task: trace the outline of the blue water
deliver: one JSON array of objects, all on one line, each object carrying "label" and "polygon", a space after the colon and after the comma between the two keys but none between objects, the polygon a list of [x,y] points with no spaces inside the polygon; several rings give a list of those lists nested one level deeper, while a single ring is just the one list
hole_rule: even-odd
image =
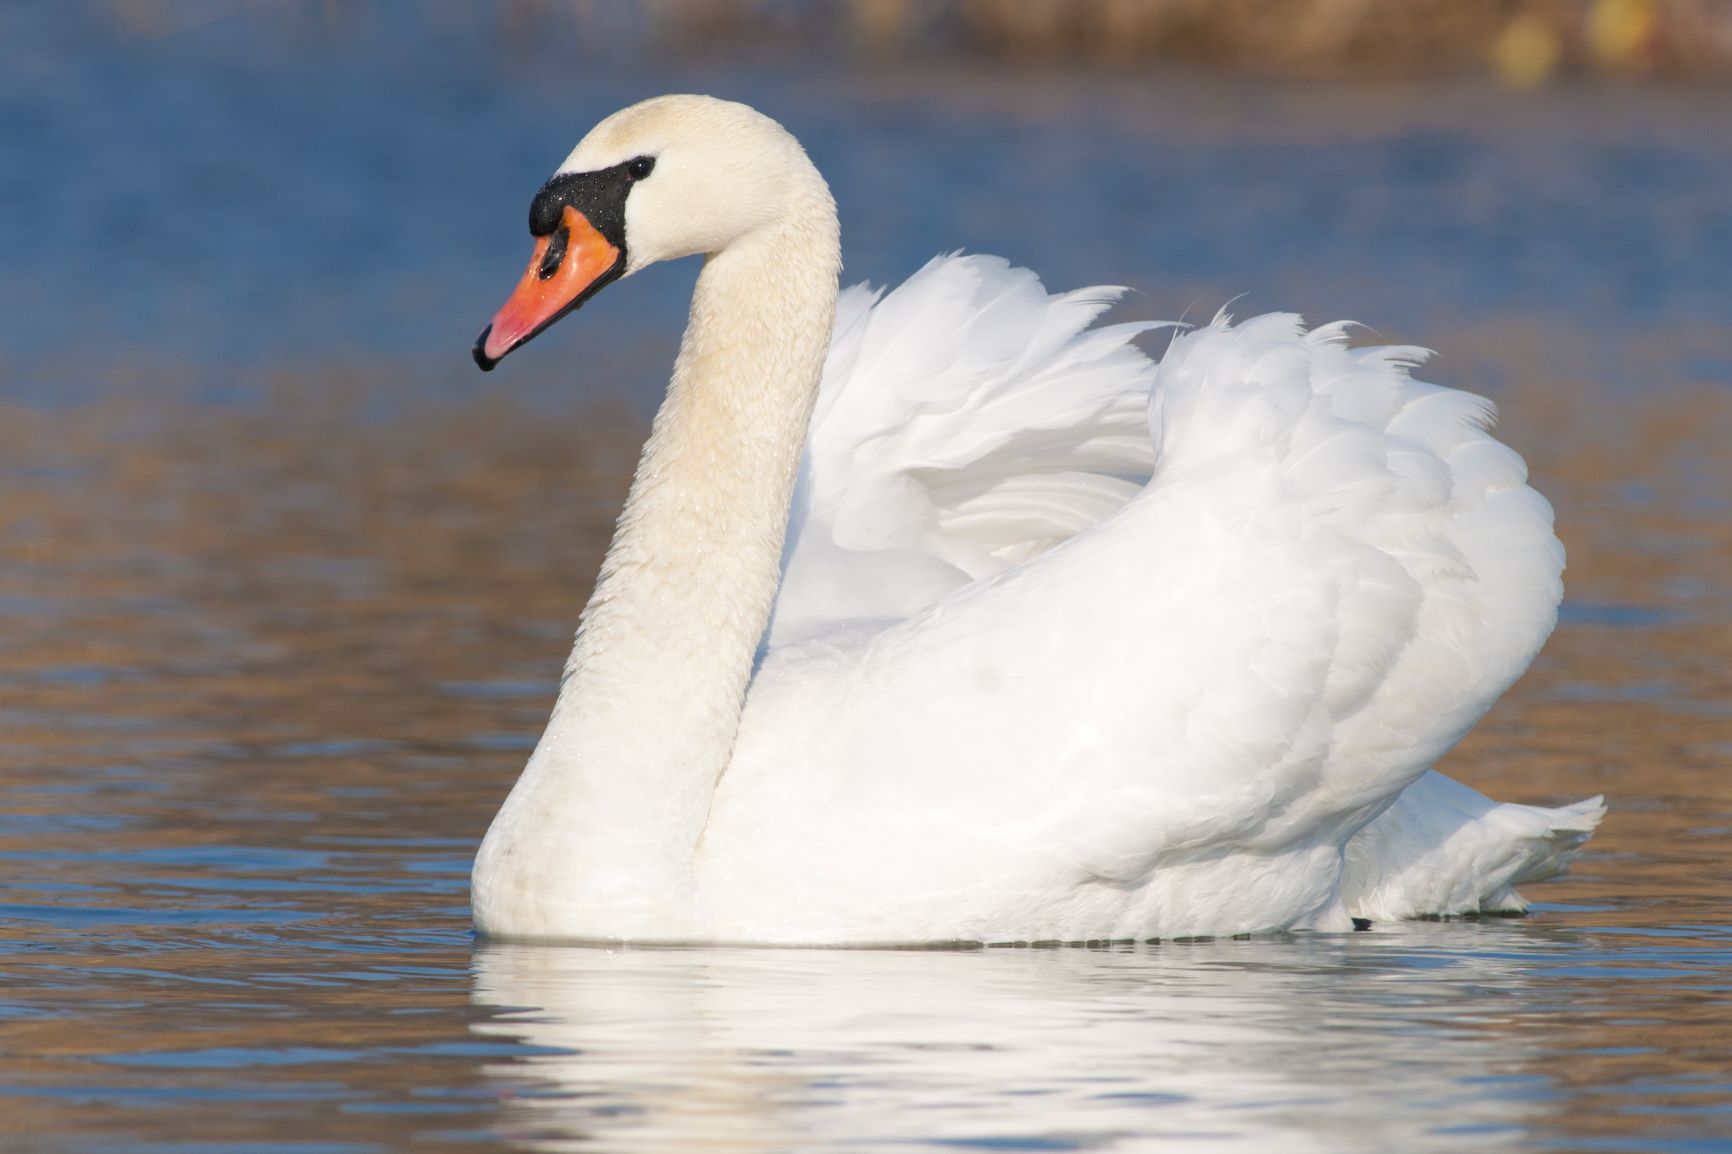
[{"label": "blue water", "polygon": [[[287,5],[255,11],[216,5],[172,31],[131,32],[102,5],[24,5],[0,14],[0,251],[0,334],[14,378],[51,396],[132,361],[224,390],[256,382],[262,365],[360,360],[449,378],[468,370],[461,356],[527,257],[527,200],[588,126],[623,103],[668,90],[706,90],[770,108],[800,136],[834,185],[843,216],[847,275],[883,283],[954,247],[995,252],[1039,270],[1057,287],[1106,281],[1143,289],[1160,315],[1200,315],[1246,293],[1242,306],[1356,317],[1400,339],[1435,340],[1439,323],[1536,314],[1559,320],[1601,317],[1620,328],[1720,324],[1732,311],[1732,123],[1724,92],[1569,91],[1520,96],[1468,87],[1389,86],[1300,90],[1194,78],[1015,73],[969,65],[839,67],[834,60],[681,58],[591,34],[553,16],[509,34],[502,15],[387,2],[330,6]],[[689,281],[672,272],[607,294],[590,306],[594,330],[667,345]],[[602,388],[653,383],[651,368],[612,348]]]},{"label": "blue water", "polygon": [[[1732,1133],[1732,628],[1732,393],[1732,92],[1611,87],[1512,94],[1470,84],[1285,86],[1169,73],[1094,76],[942,61],[887,63],[746,47],[682,56],[615,16],[581,26],[558,8],[393,3],[170,6],[133,2],[0,8],[0,1150],[57,1152],[502,1150],[1721,1150]],[[1496,796],[1546,804],[1606,792],[1613,811],[1571,878],[1535,889],[1528,919],[1379,925],[1370,932],[1082,950],[886,951],[612,951],[477,947],[468,930],[467,869],[476,841],[539,732],[582,601],[675,343],[694,268],[658,269],[616,287],[483,381],[467,348],[523,266],[528,198],[588,125],[623,102],[672,89],[754,101],[795,129],[836,187],[849,277],[890,282],[949,248],[996,252],[1041,270],[1050,285],[1131,284],[1126,315],[1174,317],[1278,307],[1364,320],[1388,338],[1439,347],[1438,378],[1489,392],[1553,503],[1572,559],[1560,628],[1537,665],[1443,768]]]}]

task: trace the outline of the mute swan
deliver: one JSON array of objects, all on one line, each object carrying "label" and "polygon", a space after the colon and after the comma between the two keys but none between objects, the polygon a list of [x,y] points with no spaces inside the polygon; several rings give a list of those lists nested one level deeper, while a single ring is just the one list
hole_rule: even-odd
[{"label": "mute swan", "polygon": [[1598,798],[1559,810],[1497,804],[1429,770],[1526,667],[1555,623],[1563,557],[1546,500],[1526,486],[1523,460],[1487,434],[1492,408],[1477,397],[1411,380],[1421,349],[1348,347],[1343,323],[1307,331],[1287,314],[1181,332],[1155,366],[1130,341],[1150,325],[1090,326],[1120,291],[1103,287],[1049,296],[1032,274],[987,257],[940,257],[890,294],[838,287],[839,221],[827,185],[790,133],[743,104],[672,95],[624,109],[592,129],[531,203],[534,257],[473,353],[485,370],[614,280],[660,261],[703,254],[686,334],[542,738],[479,848],[473,872],[473,917],[482,934],[513,939],[836,944],[1127,939],[1349,927],[1353,918],[1525,908],[1513,885],[1556,874],[1604,813]]}]

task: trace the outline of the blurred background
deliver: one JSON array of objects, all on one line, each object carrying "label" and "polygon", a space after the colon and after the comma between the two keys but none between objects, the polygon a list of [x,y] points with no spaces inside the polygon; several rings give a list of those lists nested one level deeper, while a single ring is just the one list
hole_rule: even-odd
[{"label": "blurred background", "polygon": [[1566,988],[1513,993],[1492,1031],[1522,1100],[1520,1132],[1539,1144],[1704,1142],[1726,1119],[1728,835],[1732,811],[1732,4],[1721,0],[659,0],[225,0],[12,0],[0,7],[0,965],[0,1133],[15,1149],[181,1149],[191,1133],[239,1150],[323,1093],[358,1106],[315,1127],[324,1150],[390,1149],[426,1125],[426,1087],[445,1086],[453,1146],[494,1147],[500,1107],[483,1061],[531,1060],[516,1049],[463,1048],[466,1025],[493,1013],[471,987],[465,880],[474,845],[539,733],[571,635],[676,346],[696,264],[660,268],[615,287],[485,378],[467,352],[528,259],[528,200],[587,128],[618,106],[670,90],[751,102],[795,131],[832,183],[842,212],[846,281],[896,282],[942,250],[990,251],[1038,270],[1053,290],[1107,282],[1133,287],[1120,316],[1205,319],[1223,305],[1365,321],[1376,338],[1440,349],[1429,377],[1490,395],[1559,515],[1570,588],[1559,631],[1531,673],[1442,768],[1499,797],[1543,803],[1609,793],[1613,812],[1572,880],[1537,892],[1544,917],[1477,937],[1410,940],[1404,958],[1510,957],[1524,974],[1555,964]]}]

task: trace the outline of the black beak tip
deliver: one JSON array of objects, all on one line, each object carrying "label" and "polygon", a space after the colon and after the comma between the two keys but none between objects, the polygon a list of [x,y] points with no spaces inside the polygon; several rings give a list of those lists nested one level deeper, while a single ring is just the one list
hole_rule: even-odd
[{"label": "black beak tip", "polygon": [[489,357],[485,351],[485,343],[491,332],[491,325],[489,325],[481,332],[472,349],[472,356],[479,369],[484,372],[491,372],[498,364],[500,359]]}]

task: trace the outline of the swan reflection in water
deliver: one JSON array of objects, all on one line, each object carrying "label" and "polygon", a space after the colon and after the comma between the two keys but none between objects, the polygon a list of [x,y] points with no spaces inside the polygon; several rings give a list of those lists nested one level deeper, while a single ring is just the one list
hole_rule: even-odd
[{"label": "swan reflection in water", "polygon": [[1498,1006],[1525,976],[1533,955],[1490,946],[1484,935],[1516,934],[1529,949],[1539,943],[1519,926],[1458,924],[1381,927],[1375,933],[1080,949],[995,949],[970,951],[638,950],[486,944],[474,956],[474,999],[493,1013],[475,1032],[533,1048],[486,1070],[502,1096],[500,1129],[525,1150],[789,1150],[848,1145],[1009,1149],[1405,1150],[1475,1146],[1525,1133],[1534,1111],[1533,1045]]}]

